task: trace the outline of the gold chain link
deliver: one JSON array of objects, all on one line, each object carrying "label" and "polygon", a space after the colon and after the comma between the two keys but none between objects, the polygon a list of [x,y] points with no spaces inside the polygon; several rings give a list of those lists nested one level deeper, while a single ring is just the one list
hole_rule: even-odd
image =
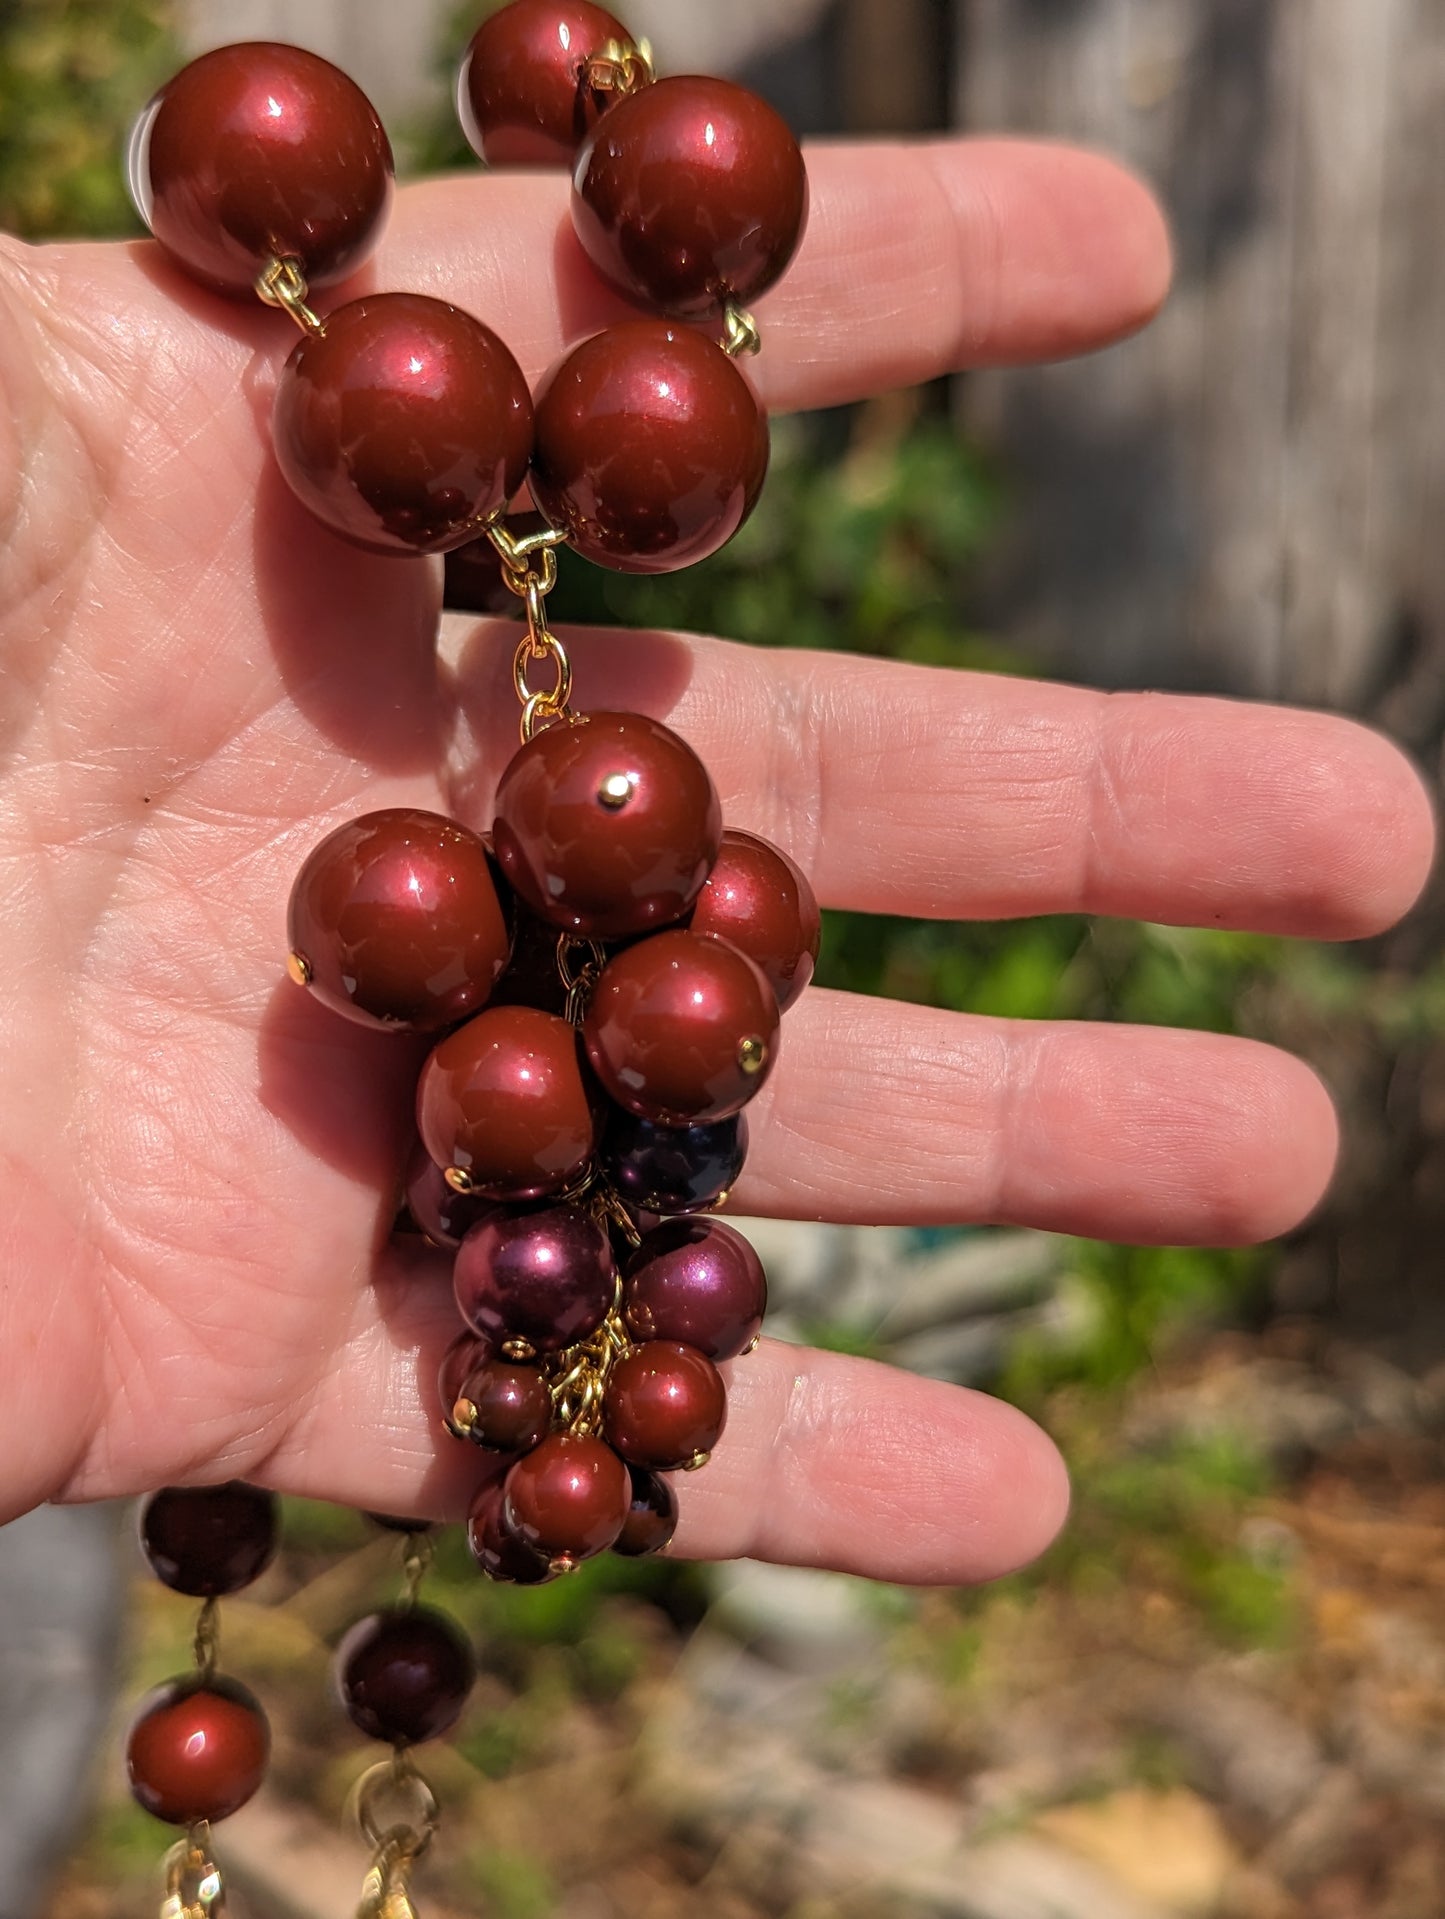
[{"label": "gold chain link", "polygon": [[222,1876],[211,1855],[209,1827],[199,1823],[169,1852],[165,1867],[166,1896],[160,1911],[160,1919],[219,1919],[225,1910],[225,1892]]},{"label": "gold chain link", "polygon": [[358,1782],[352,1798],[359,1830],[373,1850],[356,1919],[416,1919],[409,1888],[412,1868],[429,1846],[439,1826],[440,1807],[430,1784],[418,1773],[408,1753],[398,1747],[393,1756],[368,1770]]},{"label": "gold chain link", "polygon": [[[502,563],[502,576],[507,586],[524,604],[528,631],[516,650],[513,667],[514,688],[522,708],[520,728],[523,744],[543,725],[569,717],[572,682],[571,664],[564,645],[550,627],[545,598],[555,587],[558,578],[557,551],[567,536],[550,527],[522,537],[511,534],[500,520],[491,522],[486,531]],[[528,670],[534,663],[551,660],[554,677],[552,686],[538,688],[531,684]]]},{"label": "gold chain link", "polygon": [[304,334],[320,337],[326,332],[324,323],[308,304],[309,288],[300,263],[292,258],[273,258],[258,276],[254,284],[255,293],[262,302],[285,312]]},{"label": "gold chain link", "polygon": [[731,358],[756,355],[761,349],[761,336],[756,322],[751,312],[730,300],[723,307],[723,331],[722,350]]},{"label": "gold chain link", "polygon": [[655,70],[651,45],[645,38],[635,42],[614,39],[608,41],[600,51],[588,60],[584,74],[585,84],[593,91],[624,96],[637,92],[654,82]]},{"label": "gold chain link", "polygon": [[193,1639],[193,1654],[196,1667],[203,1681],[209,1682],[215,1676],[219,1655],[219,1603],[215,1597],[206,1600],[198,1616]]}]

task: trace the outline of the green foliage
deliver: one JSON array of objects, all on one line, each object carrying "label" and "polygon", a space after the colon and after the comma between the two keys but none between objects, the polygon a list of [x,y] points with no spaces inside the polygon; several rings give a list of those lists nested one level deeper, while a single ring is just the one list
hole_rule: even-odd
[{"label": "green foliage", "polygon": [[126,193],[123,168],[127,133],[141,105],[181,60],[172,33],[175,9],[169,0],[10,0],[0,8],[0,97],[6,105],[0,121],[0,228],[27,238],[79,235],[109,236],[137,232],[140,227]]},{"label": "green foliage", "polygon": [[558,1909],[556,1890],[544,1865],[531,1854],[488,1849],[474,1854],[469,1864],[469,1877],[495,1919],[549,1919]]}]

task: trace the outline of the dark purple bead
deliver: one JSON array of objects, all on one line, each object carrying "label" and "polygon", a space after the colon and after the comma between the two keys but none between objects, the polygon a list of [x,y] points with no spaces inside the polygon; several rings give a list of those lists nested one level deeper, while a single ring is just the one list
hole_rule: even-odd
[{"label": "dark purple bead", "polygon": [[721,1220],[673,1220],[648,1234],[629,1262],[624,1287],[624,1318],[636,1339],[684,1342],[718,1363],[744,1351],[759,1333],[766,1305],[766,1280],[759,1256],[745,1236]]},{"label": "dark purple bead", "polygon": [[173,1590],[193,1597],[213,1598],[239,1591],[254,1581],[273,1560],[277,1543],[277,1502],[273,1494],[237,1481],[209,1488],[165,1488],[152,1495],[141,1512],[141,1545],[156,1577]]},{"label": "dark purple bead", "polygon": [[495,1208],[497,1202],[479,1195],[461,1195],[447,1183],[443,1172],[430,1157],[421,1141],[414,1142],[407,1169],[404,1197],[413,1225],[434,1244],[447,1250],[456,1250],[469,1229]]},{"label": "dark purple bead", "polygon": [[517,1538],[506,1525],[504,1512],[505,1480],[499,1479],[483,1486],[473,1500],[468,1522],[468,1543],[473,1556],[482,1572],[493,1581],[526,1585],[546,1583],[558,1576],[550,1560]]},{"label": "dark purple bead", "polygon": [[365,1617],[350,1629],[336,1652],[336,1677],[342,1704],[358,1728],[369,1737],[399,1746],[435,1739],[458,1719],[475,1680],[475,1663],[469,1642],[449,1617],[428,1608],[414,1607],[380,1612]]},{"label": "dark purple bead", "polygon": [[611,1548],[614,1553],[629,1557],[649,1556],[662,1551],[674,1536],[679,1516],[677,1496],[668,1480],[644,1468],[628,1466],[631,1485],[631,1504],[622,1532]]},{"label": "dark purple bead", "polygon": [[454,1275],[456,1301],[466,1323],[495,1344],[521,1339],[538,1352],[558,1350],[584,1339],[599,1326],[614,1302],[616,1269],[607,1234],[587,1213],[564,1205],[525,1211],[497,1211],[468,1234],[457,1256]]},{"label": "dark purple bead", "polygon": [[604,1133],[600,1157],[610,1180],[630,1208],[661,1214],[698,1212],[717,1202],[734,1184],[744,1164],[748,1141],[747,1119],[741,1113],[711,1124],[673,1128],[616,1109],[610,1116]]},{"label": "dark purple bead", "polygon": [[468,1406],[466,1436],[478,1446],[502,1453],[516,1454],[535,1448],[550,1430],[553,1409],[550,1391],[537,1366],[491,1358],[467,1376],[458,1398]]}]

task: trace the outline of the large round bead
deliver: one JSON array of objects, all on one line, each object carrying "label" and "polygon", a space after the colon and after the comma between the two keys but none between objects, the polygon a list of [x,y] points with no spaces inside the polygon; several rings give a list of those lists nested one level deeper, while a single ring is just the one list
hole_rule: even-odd
[{"label": "large round bead", "polygon": [[518,751],[502,775],[496,800],[495,852],[508,882],[532,911],[555,927],[600,941],[624,938],[679,919],[695,901],[722,841],[720,805],[709,775],[690,746],[662,723],[638,714],[601,712],[574,723],[546,727]]},{"label": "large round bead", "polygon": [[754,509],[766,476],[770,448],[766,414],[746,376],[717,345],[685,326],[657,320],[623,322],[582,343],[552,370],[537,395],[531,487],[540,509],[583,557],[616,570],[646,574],[669,572],[701,560],[729,541]]},{"label": "large round bead", "polygon": [[820,946],[821,917],[813,889],[801,870],[786,854],[763,839],[741,831],[729,830],[688,922],[693,933],[725,939],[761,967],[777,995],[780,1011],[788,1010],[811,980]]},{"label": "large round bead", "polygon": [[684,1468],[711,1451],[724,1429],[727,1408],[725,1384],[713,1363],[689,1345],[670,1341],[652,1341],[636,1347],[615,1364],[608,1379],[604,1408],[605,1431],[609,1443],[629,1464],[660,1472]]},{"label": "large round bead", "polygon": [[521,1453],[535,1447],[549,1432],[553,1410],[550,1391],[538,1367],[499,1358],[486,1360],[465,1378],[457,1399],[466,1407],[465,1436],[478,1446],[503,1453]]},{"label": "large round bead", "polygon": [[464,1019],[483,1004],[508,962],[510,936],[484,843],[467,829],[439,815],[408,807],[367,814],[338,828],[313,849],[298,874],[290,898],[287,923],[292,969],[326,1005],[365,1025],[430,1032]]},{"label": "large round bead", "polygon": [[530,1585],[546,1583],[559,1575],[549,1559],[521,1541],[510,1531],[505,1518],[505,1486],[502,1480],[485,1483],[474,1497],[468,1518],[467,1533],[469,1548],[480,1570],[489,1578],[497,1582]]},{"label": "large round bead", "polygon": [[340,1700],[353,1722],[367,1737],[402,1746],[425,1742],[447,1731],[459,1717],[475,1681],[475,1660],[468,1640],[448,1616],[427,1607],[412,1607],[371,1613],[352,1626],[338,1647],[334,1664]]},{"label": "large round bead", "polygon": [[631,1500],[627,1520],[610,1550],[625,1557],[642,1557],[659,1553],[670,1543],[675,1533],[679,1516],[677,1494],[669,1481],[645,1469],[629,1466]]},{"label": "large round bead", "polygon": [[725,942],[682,931],[666,931],[624,950],[604,967],[586,1014],[583,1031],[589,1062],[608,1093],[631,1112],[677,1127],[723,1119],[738,1111],[764,1084],[776,1059],[779,1017],[775,994],[755,964]]},{"label": "large round bead", "polygon": [[570,167],[578,145],[599,117],[609,98],[585,83],[587,64],[611,42],[630,44],[632,36],[614,15],[586,0],[514,0],[481,23],[468,46],[459,78],[457,104],[464,131],[474,151],[490,165]]},{"label": "large round bead", "polygon": [[667,1215],[699,1212],[720,1202],[733,1187],[745,1161],[748,1143],[747,1120],[743,1112],[706,1125],[666,1126],[615,1107],[608,1116],[599,1148],[599,1157],[611,1184],[633,1212]]},{"label": "large round bead", "polygon": [[524,376],[507,346],[481,322],[446,302],[416,294],[390,292],[362,298],[328,315],[323,333],[303,336],[285,365],[274,404],[273,439],[280,470],[303,504],[332,530],[370,549],[407,555],[441,552],[476,538],[480,524],[501,509],[524,480],[532,448],[532,404]]},{"label": "large round bead", "polygon": [[257,1699],[245,1686],[220,1676],[204,1680],[190,1675],[161,1684],[140,1703],[127,1743],[127,1767],[133,1795],[148,1813],[177,1826],[224,1819],[244,1805],[262,1784],[270,1754],[269,1726]]},{"label": "large round bead", "polygon": [[474,1190],[500,1200],[527,1200],[562,1191],[584,1168],[593,1151],[595,1127],[574,1030],[565,1020],[529,1007],[509,1006],[488,1009],[437,1046],[422,1069],[417,1092],[417,1127],[428,1152],[440,1166],[465,1172]]},{"label": "large round bead", "polygon": [[277,1502],[273,1494],[236,1480],[213,1488],[163,1488],[149,1497],[140,1516],[142,1550],[158,1579],[177,1592],[208,1599],[240,1591],[254,1581],[274,1559],[277,1543]]},{"label": "large round bead", "polygon": [[523,1543],[550,1560],[581,1561],[609,1548],[621,1532],[631,1504],[631,1489],[626,1467],[612,1448],[592,1437],[555,1433],[514,1465],[506,1481],[504,1513],[506,1527]]},{"label": "large round bead", "polygon": [[572,215],[576,234],[594,267],[626,297],[680,316],[702,315],[730,300],[746,305],[772,286],[787,268],[801,238],[808,208],[807,174],[797,142],[783,120],[759,97],[728,80],[683,76],[664,79],[619,102],[599,123],[578,153],[573,176]]},{"label": "large round bead", "polygon": [[615,1300],[616,1268],[608,1236],[589,1214],[575,1207],[556,1206],[516,1213],[499,1210],[467,1234],[454,1265],[454,1288],[458,1308],[467,1324],[495,1346],[521,1339],[538,1352],[559,1350],[588,1337],[601,1323]]},{"label": "large round bead", "polygon": [[717,1363],[742,1353],[759,1334],[767,1302],[766,1278],[758,1254],[744,1235],[720,1220],[679,1220],[665,1223],[647,1234],[627,1264],[622,1310],[629,1330],[637,1340],[681,1341]]},{"label": "large round bead", "polygon": [[133,134],[130,167],[133,197],[156,239],[192,277],[230,293],[250,295],[259,272],[275,257],[295,260],[312,286],[342,280],[370,254],[381,236],[393,189],[393,158],[387,137],[373,106],[350,78],[327,61],[296,46],[250,41],[204,53],[173,78],[151,101]]}]

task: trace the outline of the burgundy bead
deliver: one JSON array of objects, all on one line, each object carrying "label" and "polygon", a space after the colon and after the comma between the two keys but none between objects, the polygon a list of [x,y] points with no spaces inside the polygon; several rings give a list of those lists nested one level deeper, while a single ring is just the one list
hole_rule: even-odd
[{"label": "burgundy bead", "polygon": [[494,1349],[492,1343],[480,1338],[468,1330],[456,1336],[448,1347],[439,1367],[437,1385],[438,1400],[444,1424],[455,1437],[464,1439],[468,1435],[454,1424],[453,1412],[468,1376],[491,1356]]},{"label": "burgundy bead", "polygon": [[616,1267],[607,1233],[585,1212],[572,1207],[557,1206],[519,1213],[497,1212],[469,1233],[457,1256],[453,1278],[457,1304],[466,1323],[496,1345],[523,1339],[537,1352],[557,1351],[588,1337],[600,1325],[615,1300]]},{"label": "burgundy bead", "polygon": [[470,145],[492,166],[570,166],[577,147],[609,100],[584,82],[588,62],[611,42],[632,43],[627,29],[612,14],[586,0],[515,0],[482,22],[469,45],[458,82],[458,109]]},{"label": "burgundy bead", "polygon": [[466,1436],[481,1447],[507,1453],[530,1451],[547,1435],[551,1424],[553,1399],[538,1368],[521,1363],[494,1358],[474,1369],[463,1383],[458,1398],[473,1410],[467,1415]]},{"label": "burgundy bead", "polygon": [[696,899],[722,841],[720,806],[709,775],[690,746],[667,727],[642,715],[606,712],[544,729],[519,750],[503,773],[498,789],[494,838],[497,858],[508,881],[532,911],[555,926],[595,940],[619,939],[680,918]]},{"label": "burgundy bead", "polygon": [[480,321],[443,301],[416,294],[388,292],[362,298],[329,314],[323,332],[304,336],[285,363],[273,413],[273,439],[280,470],[303,504],[332,530],[369,549],[400,554],[437,553],[475,538],[480,524],[499,511],[524,480],[532,448],[532,404],[524,376],[507,346]]},{"label": "burgundy bead", "polygon": [[598,1154],[611,1184],[634,1214],[686,1214],[702,1211],[720,1202],[734,1185],[746,1158],[748,1142],[747,1118],[741,1113],[710,1124],[679,1127],[667,1126],[615,1107],[608,1117]]},{"label": "burgundy bead", "polygon": [[766,1281],[760,1258],[745,1236],[720,1220],[684,1220],[668,1222],[646,1235],[627,1266],[623,1310],[628,1329],[639,1340],[681,1341],[717,1363],[742,1353],[760,1332],[767,1299]]},{"label": "burgundy bead", "polygon": [[496,1202],[481,1196],[458,1194],[447,1182],[443,1173],[418,1139],[408,1160],[404,1194],[407,1210],[415,1227],[438,1247],[454,1251],[468,1230],[492,1209]]},{"label": "burgundy bead", "polygon": [[724,833],[721,851],[687,923],[695,934],[724,938],[758,965],[774,988],[781,1012],[789,1009],[812,978],[820,944],[821,916],[811,885],[796,864],[784,852],[752,834],[731,830]]},{"label": "burgundy bead", "polygon": [[212,1598],[239,1591],[254,1581],[270,1564],[276,1552],[278,1507],[274,1495],[239,1481],[208,1488],[165,1488],[150,1496],[142,1511],[140,1525],[142,1549],[153,1571],[166,1586],[191,1597]]},{"label": "burgundy bead", "polygon": [[410,1745],[438,1737],[457,1721],[473,1686],[476,1669],[470,1643],[448,1616],[426,1607],[414,1607],[376,1612],[355,1623],[337,1649],[335,1667],[340,1700],[355,1725],[367,1736],[394,1745]]},{"label": "burgundy bead", "polygon": [[747,305],[779,280],[801,240],[808,207],[807,175],[798,144],[782,119],[756,95],[727,80],[682,75],[662,80],[619,102],[594,129],[576,158],[572,207],[574,230],[595,268],[625,296],[675,315],[700,315],[719,308],[729,299]]},{"label": "burgundy bead", "polygon": [[631,1502],[630,1482],[623,1462],[611,1448],[596,1438],[555,1433],[514,1465],[506,1480],[505,1525],[524,1543],[550,1559],[583,1560],[609,1548],[622,1531]]},{"label": "burgundy bead", "polygon": [[506,1523],[504,1510],[505,1488],[501,1480],[485,1484],[474,1497],[468,1521],[468,1545],[482,1573],[494,1581],[527,1585],[546,1583],[559,1575],[548,1558],[526,1545],[511,1532]]},{"label": "burgundy bead", "polygon": [[406,807],[367,814],[338,828],[313,849],[296,877],[287,914],[292,969],[326,1005],[363,1024],[430,1032],[464,1019],[483,1004],[506,964],[511,942],[484,842],[469,830],[436,814]]},{"label": "burgundy bead", "polygon": [[589,1061],[608,1093],[630,1111],[675,1127],[722,1119],[739,1110],[764,1085],[776,1058],[779,1016],[775,995],[757,966],[724,941],[668,930],[626,949],[610,960],[597,983],[582,1028]]},{"label": "burgundy bead", "polygon": [[621,571],[653,575],[691,565],[721,548],[752,513],[766,476],[770,448],[766,414],[749,381],[719,346],[681,324],[642,319],[618,324],[586,341],[555,366],[537,393],[531,488],[539,506],[585,559]]},{"label": "burgundy bead", "polygon": [[478,1191],[498,1199],[523,1200],[559,1192],[584,1169],[593,1151],[595,1126],[581,1067],[576,1033],[565,1020],[527,1007],[491,1007],[436,1047],[423,1068],[417,1091],[417,1126],[429,1154],[440,1166],[464,1170]]},{"label": "burgundy bead", "polygon": [[725,1385],[714,1364],[694,1348],[675,1341],[652,1341],[636,1347],[614,1365],[607,1384],[604,1413],[607,1440],[628,1463],[659,1472],[684,1468],[700,1455],[709,1454],[724,1430],[727,1409]]},{"label": "burgundy bead", "polygon": [[137,205],[157,241],[193,276],[226,292],[250,294],[258,274],[274,257],[296,260],[312,286],[338,281],[353,272],[374,249],[384,226],[393,190],[393,159],[385,131],[371,103],[350,78],[321,57],[294,46],[254,41],[223,47],[195,59],[159,91],[138,123],[132,143],[131,178]]},{"label": "burgundy bead", "polygon": [[257,1699],[244,1685],[219,1676],[206,1680],[190,1675],[161,1684],[142,1701],[131,1728],[127,1748],[127,1767],[133,1795],[148,1813],[177,1826],[224,1819],[244,1805],[261,1785],[270,1755],[269,1726]]},{"label": "burgundy bead", "polygon": [[668,1481],[645,1469],[629,1466],[631,1501],[627,1519],[611,1551],[626,1557],[650,1556],[661,1552],[671,1541],[675,1533],[679,1515],[677,1495]]}]

